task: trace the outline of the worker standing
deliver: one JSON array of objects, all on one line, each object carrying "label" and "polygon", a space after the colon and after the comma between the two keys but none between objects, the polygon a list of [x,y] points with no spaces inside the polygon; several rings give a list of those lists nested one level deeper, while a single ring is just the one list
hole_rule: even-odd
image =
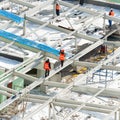
[{"label": "worker standing", "polygon": [[84,4],[84,0],[79,0],[79,4],[82,6]]},{"label": "worker standing", "polygon": [[[111,9],[109,13],[109,16],[114,16],[114,14],[115,14],[113,10]],[[112,20],[108,20],[109,24],[109,27],[113,26],[112,25]]]},{"label": "worker standing", "polygon": [[61,67],[62,67],[65,59],[65,55],[64,50],[60,50],[60,54],[59,59],[61,63]]},{"label": "worker standing", "polygon": [[45,77],[49,76],[50,71],[51,67],[51,64],[48,58],[44,63],[45,75]]},{"label": "worker standing", "polygon": [[60,6],[57,2],[56,7],[56,15],[59,16],[60,14]]}]

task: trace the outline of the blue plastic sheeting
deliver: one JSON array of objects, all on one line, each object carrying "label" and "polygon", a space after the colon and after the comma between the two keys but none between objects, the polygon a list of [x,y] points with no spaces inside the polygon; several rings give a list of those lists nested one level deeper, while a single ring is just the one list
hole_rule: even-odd
[{"label": "blue plastic sheeting", "polygon": [[8,12],[4,10],[0,10],[0,15],[10,19],[16,22],[16,23],[20,23],[24,21],[24,18],[18,16],[10,12]]},{"label": "blue plastic sheeting", "polygon": [[6,39],[17,42],[24,45],[38,49],[43,51],[51,53],[57,56],[59,56],[59,50],[57,50],[51,47],[44,44],[38,43],[34,41],[24,38],[21,37],[11,33],[1,30],[0,31],[0,37],[6,38]]}]

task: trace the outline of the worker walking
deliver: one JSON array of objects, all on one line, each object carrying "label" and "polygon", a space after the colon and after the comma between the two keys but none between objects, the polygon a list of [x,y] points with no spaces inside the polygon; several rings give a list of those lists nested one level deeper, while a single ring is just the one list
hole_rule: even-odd
[{"label": "worker walking", "polygon": [[48,58],[44,63],[45,75],[45,77],[49,76],[50,71],[51,67],[51,64]]},{"label": "worker walking", "polygon": [[[114,16],[114,14],[115,14],[113,10],[111,9],[109,13],[109,16]],[[112,20],[108,20],[109,24],[109,27],[113,26],[112,25]]]},{"label": "worker walking", "polygon": [[59,16],[60,14],[60,6],[57,2],[56,7],[56,15]]},{"label": "worker walking", "polygon": [[65,59],[65,55],[64,50],[60,50],[60,54],[59,59],[61,63],[61,67],[62,67]]}]

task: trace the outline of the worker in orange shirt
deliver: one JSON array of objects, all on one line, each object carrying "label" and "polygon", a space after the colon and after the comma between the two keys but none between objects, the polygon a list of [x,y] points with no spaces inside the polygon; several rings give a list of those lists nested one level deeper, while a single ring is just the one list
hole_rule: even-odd
[{"label": "worker in orange shirt", "polygon": [[60,14],[60,6],[57,2],[56,7],[56,15],[59,16]]},{"label": "worker in orange shirt", "polygon": [[51,67],[51,64],[48,58],[44,63],[45,75],[45,77],[49,76],[50,71]]},{"label": "worker in orange shirt", "polygon": [[59,59],[61,63],[61,67],[62,67],[65,59],[65,55],[64,50],[60,50],[60,54]]},{"label": "worker in orange shirt", "polygon": [[[111,9],[109,13],[109,16],[114,16],[115,14],[113,10]],[[109,27],[113,26],[112,25],[112,20],[108,20],[109,24]]]}]

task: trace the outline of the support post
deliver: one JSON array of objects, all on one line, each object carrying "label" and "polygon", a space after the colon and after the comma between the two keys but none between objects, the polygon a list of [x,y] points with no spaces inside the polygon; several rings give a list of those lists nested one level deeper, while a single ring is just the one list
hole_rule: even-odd
[{"label": "support post", "polygon": [[103,23],[103,32],[106,33],[105,22],[105,18],[106,14],[104,12]]},{"label": "support post", "polygon": [[23,37],[26,33],[26,14],[24,14],[24,19],[25,19],[23,23]]},{"label": "support post", "polygon": [[54,0],[53,5],[53,18],[55,18],[56,14],[56,1],[58,0]]},{"label": "support post", "polygon": [[119,109],[118,113],[119,117],[118,115],[118,120],[120,120],[120,111]]},{"label": "support post", "polygon": [[51,118],[51,107],[52,107],[50,102],[49,107],[49,114],[48,119],[50,120]]},{"label": "support post", "polygon": [[[47,86],[44,85],[44,81],[41,85],[40,83],[40,92],[46,93]],[[44,70],[40,69],[42,70],[38,69],[37,70],[37,78],[41,78],[39,77],[44,76]],[[41,64],[40,67],[43,67]]]},{"label": "support post", "polygon": [[114,116],[114,120],[117,120],[117,112],[115,112]]},{"label": "support post", "polygon": [[53,120],[56,120],[55,110],[52,102],[51,104],[53,111]]},{"label": "support post", "polygon": [[77,52],[77,39],[75,37],[75,48]]}]

